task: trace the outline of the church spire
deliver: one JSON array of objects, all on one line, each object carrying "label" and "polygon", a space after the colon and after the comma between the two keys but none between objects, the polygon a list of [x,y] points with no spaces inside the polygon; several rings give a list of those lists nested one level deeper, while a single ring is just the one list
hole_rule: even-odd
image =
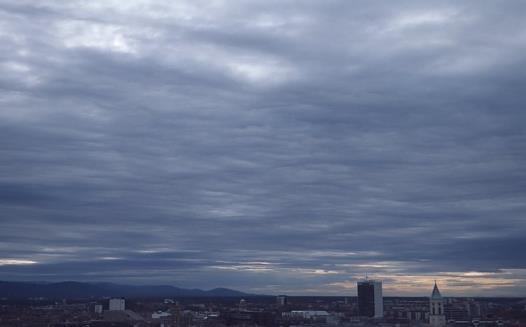
[{"label": "church spire", "polygon": [[444,313],[444,302],[437,285],[436,280],[434,286],[430,299],[430,306],[429,323],[430,327],[446,327],[446,317]]},{"label": "church spire", "polygon": [[442,299],[442,297],[439,290],[435,279],[435,282],[431,297],[431,299]]}]

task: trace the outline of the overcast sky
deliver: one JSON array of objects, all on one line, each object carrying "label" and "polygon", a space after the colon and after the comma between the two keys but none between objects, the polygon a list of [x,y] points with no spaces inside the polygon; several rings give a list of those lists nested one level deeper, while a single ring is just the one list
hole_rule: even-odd
[{"label": "overcast sky", "polygon": [[526,295],[526,26],[524,1],[216,1],[0,1],[0,280],[57,281],[68,280],[171,285],[202,288],[225,287],[264,294],[356,294],[355,282],[365,275],[383,280],[385,295],[429,295],[436,278],[444,295]]}]

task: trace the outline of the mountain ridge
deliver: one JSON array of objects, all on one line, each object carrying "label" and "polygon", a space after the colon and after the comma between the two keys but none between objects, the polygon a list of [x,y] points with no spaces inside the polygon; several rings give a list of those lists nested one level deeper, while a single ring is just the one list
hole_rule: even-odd
[{"label": "mountain ridge", "polygon": [[41,297],[53,299],[60,298],[89,298],[112,297],[219,297],[251,297],[260,295],[246,293],[228,288],[215,288],[210,290],[192,289],[187,289],[169,285],[133,285],[109,283],[69,281],[55,282],[36,282],[26,281],[22,282],[10,281],[0,281],[0,297],[15,298],[20,298]]}]

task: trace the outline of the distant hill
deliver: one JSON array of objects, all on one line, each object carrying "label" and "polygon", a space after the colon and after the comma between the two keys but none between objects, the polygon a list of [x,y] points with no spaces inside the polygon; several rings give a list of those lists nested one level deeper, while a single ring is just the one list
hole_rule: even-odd
[{"label": "distant hill", "polygon": [[224,288],[218,288],[206,291],[198,289],[188,289],[180,288],[168,285],[138,286],[108,283],[92,283],[68,281],[64,282],[52,283],[22,282],[14,282],[0,281],[0,297],[15,298],[41,297],[55,299],[63,298],[118,297],[249,297],[255,295]]}]

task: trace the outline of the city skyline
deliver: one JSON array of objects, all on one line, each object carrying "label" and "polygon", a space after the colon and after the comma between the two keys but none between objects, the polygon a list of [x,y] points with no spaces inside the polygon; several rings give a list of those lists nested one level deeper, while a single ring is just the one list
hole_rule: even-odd
[{"label": "city skyline", "polygon": [[526,131],[524,50],[526,43],[526,2],[456,1],[214,1],[18,1],[0,0],[0,281],[87,281],[144,285],[167,284],[185,288],[209,289],[223,287],[256,294],[353,295],[357,281],[365,276],[383,281],[384,295],[425,296],[436,279],[444,296],[526,296]]}]

